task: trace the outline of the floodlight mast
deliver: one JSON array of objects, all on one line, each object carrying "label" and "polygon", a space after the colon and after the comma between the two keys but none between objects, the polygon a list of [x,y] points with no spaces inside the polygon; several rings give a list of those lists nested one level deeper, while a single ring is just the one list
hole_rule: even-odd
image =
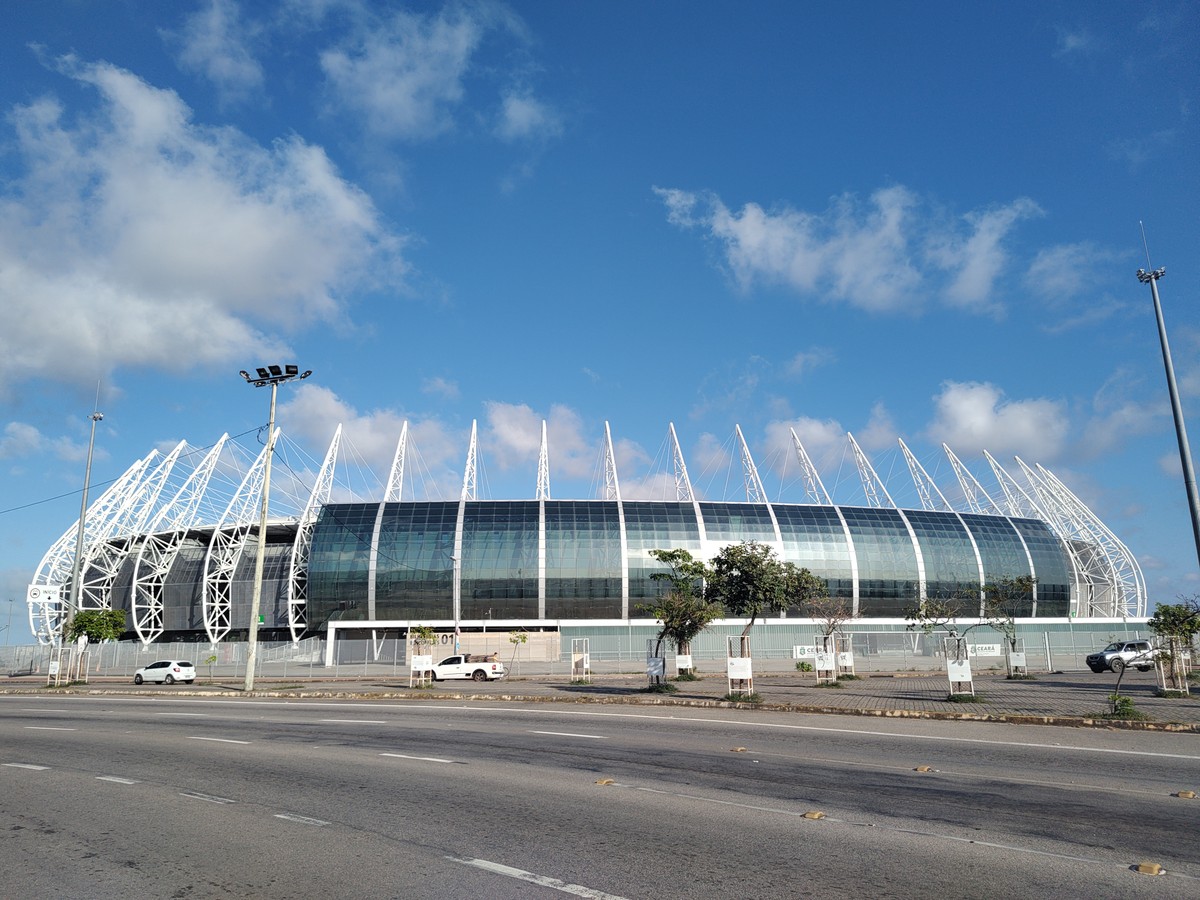
[{"label": "floodlight mast", "polygon": [[97,423],[103,420],[103,414],[95,409],[89,416],[91,423],[81,502],[81,507],[76,539],[76,543],[68,602],[65,615],[62,622],[60,636],[60,643],[65,643],[67,633],[73,619],[80,606],[82,596],[81,587],[81,580],[84,574],[82,570],[82,562],[85,546],[85,533],[89,488],[95,436]]},{"label": "floodlight mast", "polygon": [[269,415],[258,540],[248,636],[247,664],[243,689],[248,692],[253,690],[260,613],[267,533],[271,465],[275,440],[275,418],[277,391],[278,385],[294,380],[304,380],[312,374],[312,369],[301,373],[298,366],[293,365],[256,367],[256,377],[244,370],[239,372],[246,382],[256,387],[270,386],[271,390]]},{"label": "floodlight mast", "polygon": [[1136,275],[1140,283],[1150,285],[1177,438],[1198,561],[1200,563],[1200,498],[1197,493],[1197,484],[1171,355],[1156,281],[1165,275],[1165,266],[1149,271],[1139,268]]}]

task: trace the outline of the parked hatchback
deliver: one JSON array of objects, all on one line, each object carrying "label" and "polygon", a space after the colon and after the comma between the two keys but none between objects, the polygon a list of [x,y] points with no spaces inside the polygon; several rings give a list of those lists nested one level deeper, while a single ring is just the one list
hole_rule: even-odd
[{"label": "parked hatchback", "polygon": [[196,677],[196,671],[192,662],[177,660],[160,660],[138,669],[134,676],[134,684],[140,684],[147,682],[172,684],[177,682],[192,683]]}]

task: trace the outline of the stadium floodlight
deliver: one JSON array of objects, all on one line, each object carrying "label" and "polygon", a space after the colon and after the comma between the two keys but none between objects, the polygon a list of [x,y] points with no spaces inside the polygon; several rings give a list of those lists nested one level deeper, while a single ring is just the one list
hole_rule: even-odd
[{"label": "stadium floodlight", "polygon": [[82,560],[84,549],[87,508],[94,443],[97,423],[103,420],[103,414],[95,409],[89,416],[91,424],[81,501],[80,517],[78,523],[70,589],[67,607],[63,620],[60,641],[65,642],[65,637],[81,601]]},{"label": "stadium floodlight", "polygon": [[1139,268],[1136,275],[1140,283],[1150,285],[1176,432],[1198,561],[1200,561],[1200,498],[1197,493],[1197,486],[1178,389],[1156,282],[1165,275],[1165,266],[1149,271]]},{"label": "stadium floodlight", "polygon": [[297,365],[270,365],[266,367],[256,367],[257,377],[252,376],[244,369],[239,373],[247,382],[256,387],[270,386],[271,390],[258,540],[248,636],[247,665],[244,683],[244,691],[253,691],[255,671],[259,620],[260,616],[267,533],[271,464],[273,454],[277,389],[280,384],[295,380],[302,380],[312,375],[312,370],[307,370],[301,374]]}]

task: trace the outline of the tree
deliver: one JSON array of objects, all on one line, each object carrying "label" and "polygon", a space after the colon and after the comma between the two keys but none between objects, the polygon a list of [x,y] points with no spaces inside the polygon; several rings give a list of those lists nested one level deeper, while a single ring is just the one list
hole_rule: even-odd
[{"label": "tree", "polygon": [[1194,597],[1177,604],[1159,604],[1147,624],[1151,631],[1167,645],[1160,659],[1168,668],[1168,674],[1163,680],[1162,689],[1188,692],[1187,672],[1183,657],[1183,650],[1190,647],[1196,635],[1200,633],[1200,598]]},{"label": "tree", "polygon": [[509,633],[508,640],[513,647],[513,654],[510,663],[510,671],[516,662],[517,650],[528,641],[528,633],[523,629],[519,628]]},{"label": "tree", "polygon": [[822,649],[827,652],[834,650],[830,645],[833,635],[838,632],[847,621],[856,617],[851,600],[843,597],[830,597],[826,590],[819,595],[811,597],[800,605],[802,613],[817,622],[818,629],[823,636]]},{"label": "tree", "polygon": [[[979,591],[958,591],[946,597],[930,597],[918,605],[907,610],[905,617],[908,622],[907,631],[920,630],[929,637],[939,630],[947,633],[954,643],[955,660],[962,662],[966,657],[966,636],[972,629],[988,623],[980,615]],[[963,622],[964,618],[977,618],[975,622],[968,625]]]},{"label": "tree", "polygon": [[1037,579],[1027,574],[1013,578],[1003,578],[993,583],[984,585],[984,615],[988,625],[1001,634],[1005,642],[1005,658],[1009,677],[1029,677],[1024,664],[1013,666],[1013,654],[1018,653],[1016,616],[1028,606],[1032,606],[1033,593]]},{"label": "tree", "polygon": [[662,626],[657,636],[656,655],[660,653],[663,639],[669,639],[674,644],[677,654],[691,656],[691,642],[714,620],[722,614],[722,606],[706,596],[705,581],[709,573],[708,568],[702,561],[694,559],[686,549],[662,550],[650,550],[651,557],[671,567],[669,571],[651,573],[651,579],[669,583],[668,591],[652,603],[640,605],[639,611],[655,618]]},{"label": "tree", "polygon": [[749,618],[741,637],[746,638],[759,616],[781,613],[793,605],[801,606],[826,592],[825,583],[807,569],[778,559],[772,547],[755,542],[742,542],[724,547],[713,559],[709,566],[709,577],[706,594],[709,600],[721,604],[729,615]]},{"label": "tree", "polygon": [[96,610],[82,610],[76,613],[67,626],[65,637],[67,641],[74,641],[85,634],[90,642],[99,643],[108,640],[116,640],[126,631],[126,614],[125,610],[109,609],[98,609]]}]

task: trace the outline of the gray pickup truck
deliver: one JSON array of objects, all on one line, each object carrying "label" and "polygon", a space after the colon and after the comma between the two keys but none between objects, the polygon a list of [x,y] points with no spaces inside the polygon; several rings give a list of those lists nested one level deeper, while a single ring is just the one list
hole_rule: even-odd
[{"label": "gray pickup truck", "polygon": [[1086,656],[1086,663],[1093,672],[1098,673],[1109,671],[1120,673],[1128,666],[1134,666],[1140,671],[1148,671],[1154,666],[1155,658],[1160,651],[1152,647],[1151,643],[1146,640],[1114,641],[1102,650]]}]

